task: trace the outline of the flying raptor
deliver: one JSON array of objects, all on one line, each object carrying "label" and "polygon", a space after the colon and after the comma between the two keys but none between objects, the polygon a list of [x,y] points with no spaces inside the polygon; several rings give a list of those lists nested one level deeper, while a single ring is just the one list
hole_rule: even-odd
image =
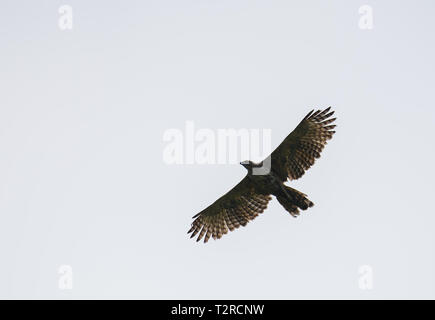
[{"label": "flying raptor", "polygon": [[299,124],[267,158],[258,164],[251,161],[244,161],[240,163],[247,169],[248,173],[236,186],[208,207],[194,216],[194,220],[188,233],[192,233],[191,238],[198,234],[197,242],[203,238],[206,243],[210,237],[218,239],[228,232],[247,224],[251,220],[255,218],[267,208],[268,202],[272,199],[271,195],[275,196],[279,203],[294,217],[299,216],[299,209],[305,210],[314,205],[305,194],[284,184],[288,180],[295,180],[300,178],[314,163],[327,143],[327,140],[331,139],[335,131],[331,131],[336,127],[333,123],[337,118],[330,118],[335,112],[328,109],[309,112]]}]

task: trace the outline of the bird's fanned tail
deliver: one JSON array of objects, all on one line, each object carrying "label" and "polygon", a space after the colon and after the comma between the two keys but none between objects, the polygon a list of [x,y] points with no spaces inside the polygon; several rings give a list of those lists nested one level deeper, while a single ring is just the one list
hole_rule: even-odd
[{"label": "bird's fanned tail", "polygon": [[305,210],[314,205],[314,203],[309,200],[306,195],[299,191],[290,187],[284,185],[285,190],[285,194],[277,196],[278,201],[293,217],[297,217],[299,214],[299,209]]}]

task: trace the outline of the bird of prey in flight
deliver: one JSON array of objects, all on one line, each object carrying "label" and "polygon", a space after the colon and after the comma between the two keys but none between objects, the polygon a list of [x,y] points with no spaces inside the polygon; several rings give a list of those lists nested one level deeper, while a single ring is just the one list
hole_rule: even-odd
[{"label": "bird of prey in flight", "polygon": [[[299,124],[267,158],[258,164],[247,160],[240,163],[249,171],[246,176],[232,189],[208,207],[194,216],[194,220],[188,233],[192,233],[191,238],[198,234],[197,242],[203,239],[206,243],[210,237],[218,239],[228,232],[247,224],[251,220],[255,218],[267,208],[268,202],[272,199],[271,195],[275,196],[279,203],[294,217],[299,216],[299,209],[305,210],[313,206],[313,202],[309,200],[305,194],[284,184],[288,180],[297,180],[314,164],[327,142],[335,134],[333,122],[337,119],[331,117],[334,112],[330,107],[324,110],[310,111]],[[267,168],[262,174],[261,168]]]}]

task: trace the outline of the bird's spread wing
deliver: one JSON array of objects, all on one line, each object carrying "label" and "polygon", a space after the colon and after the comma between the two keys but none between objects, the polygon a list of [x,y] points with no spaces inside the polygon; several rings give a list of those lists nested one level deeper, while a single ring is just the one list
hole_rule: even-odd
[{"label": "bird's spread wing", "polygon": [[247,176],[231,190],[208,207],[193,217],[197,219],[193,221],[191,229],[187,232],[192,233],[191,238],[199,233],[197,241],[200,241],[204,236],[204,242],[207,242],[211,235],[214,239],[218,239],[228,232],[245,225],[256,217],[266,209],[268,203],[271,199],[270,195],[261,193],[256,190],[255,186]]},{"label": "bird's spread wing", "polygon": [[331,139],[335,131],[331,130],[336,126],[331,124],[337,118],[329,118],[333,115],[334,111],[330,111],[330,107],[324,110],[311,111],[271,154],[272,167],[282,180],[286,182],[287,178],[294,180],[300,178],[314,163],[316,158],[319,158],[321,152],[329,139]]}]

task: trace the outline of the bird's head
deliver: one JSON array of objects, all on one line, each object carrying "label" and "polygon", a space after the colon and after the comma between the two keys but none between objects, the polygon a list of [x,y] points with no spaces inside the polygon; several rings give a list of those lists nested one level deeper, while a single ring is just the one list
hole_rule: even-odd
[{"label": "bird's head", "polygon": [[252,173],[252,169],[254,168],[261,167],[262,165],[262,163],[255,163],[249,160],[244,161],[240,162],[241,165],[247,169],[249,173]]},{"label": "bird's head", "polygon": [[254,164],[253,162],[249,160],[246,160],[239,163],[249,171],[250,168],[251,170]]}]

